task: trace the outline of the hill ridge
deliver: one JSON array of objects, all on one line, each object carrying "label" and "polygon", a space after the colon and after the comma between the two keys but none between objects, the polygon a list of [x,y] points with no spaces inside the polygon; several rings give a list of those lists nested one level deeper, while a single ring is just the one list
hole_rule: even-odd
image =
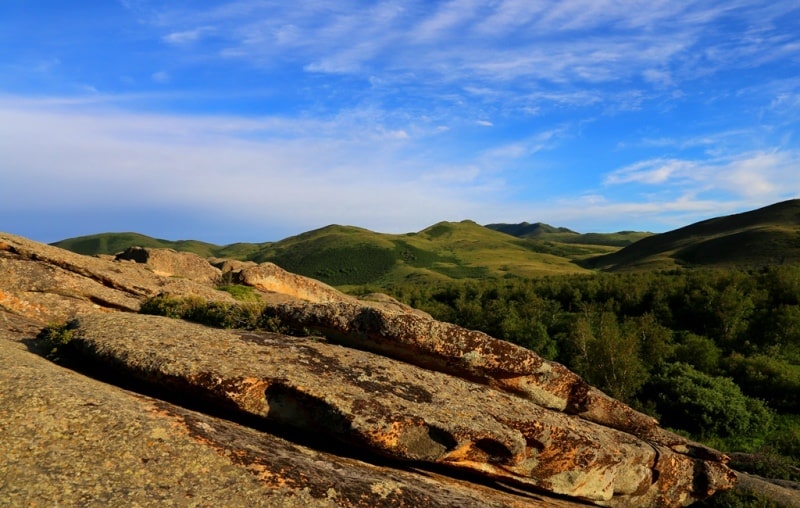
[{"label": "hill ridge", "polygon": [[271,261],[289,270],[338,286],[374,284],[382,287],[410,279],[433,282],[450,280],[513,277],[533,277],[552,274],[587,273],[591,270],[630,270],[669,269],[700,266],[751,266],[800,261],[800,198],[781,202],[754,210],[705,220],[660,234],[630,231],[611,233],[582,233],[541,223],[493,224],[483,226],[471,220],[441,221],[416,232],[401,234],[378,233],[356,226],[332,224],[273,242],[232,244],[221,246],[193,240],[170,241],[133,233],[106,233],[63,240],[51,244],[84,254],[114,254],[134,245],[188,251],[206,257],[217,257],[259,262]]},{"label": "hill ridge", "polygon": [[670,231],[645,238],[617,252],[589,260],[585,266],[608,270],[629,269],[648,266],[665,268],[687,266],[755,266],[789,261],[800,262],[800,199],[791,199],[749,211],[707,219]]}]

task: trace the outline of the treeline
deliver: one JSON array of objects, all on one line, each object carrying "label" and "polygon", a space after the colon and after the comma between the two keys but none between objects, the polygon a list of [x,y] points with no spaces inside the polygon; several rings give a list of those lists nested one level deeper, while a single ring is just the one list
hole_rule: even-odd
[{"label": "treeline", "polygon": [[393,296],[440,319],[528,347],[547,358],[561,362],[607,393],[659,418],[662,424],[729,451],[771,451],[797,463],[800,452],[800,266],[776,266],[758,270],[703,270],[618,274],[571,275],[530,280],[514,279],[473,281],[440,285],[401,285],[388,289]]}]

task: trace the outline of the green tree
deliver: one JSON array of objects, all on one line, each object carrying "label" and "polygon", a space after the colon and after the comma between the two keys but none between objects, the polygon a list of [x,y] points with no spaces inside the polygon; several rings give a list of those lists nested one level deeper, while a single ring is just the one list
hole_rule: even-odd
[{"label": "green tree", "polygon": [[698,370],[704,373],[714,375],[719,373],[719,366],[722,355],[722,351],[712,340],[707,337],[688,332],[682,332],[678,334],[677,345],[675,349],[675,359],[680,362],[686,363],[691,365]]},{"label": "green tree", "polygon": [[764,399],[774,408],[785,412],[800,413],[800,400],[798,396],[800,392],[800,366],[793,365],[775,355],[761,354],[746,357],[735,352],[723,362],[727,371],[745,392],[752,396]]},{"label": "green tree", "polygon": [[647,371],[639,356],[640,340],[636,332],[629,327],[621,329],[617,321],[616,315],[608,311],[600,311],[586,305],[583,312],[573,322],[568,338],[571,357],[570,366],[588,381],[613,397],[630,403],[637,391],[647,379]]},{"label": "green tree", "polygon": [[640,358],[646,367],[651,371],[661,363],[669,360],[673,357],[675,348],[672,342],[672,331],[659,323],[652,313],[646,313],[642,316],[626,318],[623,323],[622,330],[623,335],[634,337],[639,343]]},{"label": "green tree", "polygon": [[770,426],[772,419],[771,413],[761,401],[747,397],[731,379],[707,375],[684,363],[664,364],[660,371],[651,378],[643,390],[646,398],[653,402],[663,425],[685,430],[700,438],[717,437],[750,437],[763,435]]}]

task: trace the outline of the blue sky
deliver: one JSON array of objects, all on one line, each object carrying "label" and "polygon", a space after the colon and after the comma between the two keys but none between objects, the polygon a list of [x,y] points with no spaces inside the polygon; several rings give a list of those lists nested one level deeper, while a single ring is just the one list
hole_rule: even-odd
[{"label": "blue sky", "polygon": [[601,0],[301,1],[5,0],[0,3],[0,230],[47,242],[103,231],[134,231],[172,240],[192,238],[218,243],[272,241],[337,222],[394,234],[416,231],[440,221],[471,219],[479,223],[539,221],[584,232],[630,230],[667,231],[702,219],[751,209],[800,196],[800,6],[796,1],[730,0]]}]

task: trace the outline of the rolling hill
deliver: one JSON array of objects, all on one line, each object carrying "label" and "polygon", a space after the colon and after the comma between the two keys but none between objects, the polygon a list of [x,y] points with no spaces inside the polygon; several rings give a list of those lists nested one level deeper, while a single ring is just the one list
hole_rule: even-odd
[{"label": "rolling hill", "polygon": [[220,246],[205,242],[193,240],[183,240],[175,241],[153,238],[142,234],[131,232],[123,232],[121,233],[103,233],[71,238],[52,243],[51,245],[66,249],[76,253],[85,255],[114,254],[121,252],[132,246],[152,248],[165,248],[194,253],[204,257],[224,257],[238,259],[247,259],[270,243],[237,243],[225,246]]},{"label": "rolling hill", "polygon": [[242,243],[222,246],[192,241],[171,242],[132,233],[108,233],[63,240],[52,245],[85,254],[113,254],[133,245],[189,251],[205,257],[226,257],[259,262],[270,261],[290,271],[315,278],[336,286],[374,284],[384,285],[406,280],[430,281],[456,279],[514,276],[526,277],[553,274],[588,272],[574,261],[609,252],[609,247],[558,243],[520,238],[487,228],[470,221],[442,222],[418,232],[398,235],[378,233],[352,226],[332,225],[275,242],[259,243]]},{"label": "rolling hill", "polygon": [[572,260],[604,252],[603,246],[590,249],[570,247],[569,252],[556,252],[557,249],[495,231],[469,221],[456,222],[441,222],[419,232],[399,235],[378,233],[357,227],[332,225],[263,246],[247,259],[259,262],[270,261],[290,271],[316,278],[336,286],[375,284],[383,286],[403,281],[426,281],[513,276],[526,277],[550,274],[579,273],[587,271]]},{"label": "rolling hill", "polygon": [[724,267],[757,267],[771,264],[800,263],[800,199],[794,199],[747,212],[710,219],[668,232],[647,237],[616,252],[587,260],[583,263],[586,267],[604,270],[667,269],[682,267],[713,266]]},{"label": "rolling hill", "polygon": [[335,286],[375,285],[384,287],[401,282],[429,282],[476,278],[529,277],[607,270],[611,271],[661,269],[702,266],[751,267],[779,263],[800,262],[800,200],[791,200],[749,212],[711,219],[661,234],[625,231],[608,234],[591,233],[583,234],[541,223],[493,224],[482,226],[472,221],[442,222],[415,233],[401,234],[384,234],[352,226],[332,225],[274,242],[242,243],[220,246],[192,240],[172,241],[157,239],[134,233],[107,233],[64,240],[53,245],[84,254],[113,254],[134,245],[189,251],[205,257],[221,257],[275,263],[287,270],[318,279]]}]

